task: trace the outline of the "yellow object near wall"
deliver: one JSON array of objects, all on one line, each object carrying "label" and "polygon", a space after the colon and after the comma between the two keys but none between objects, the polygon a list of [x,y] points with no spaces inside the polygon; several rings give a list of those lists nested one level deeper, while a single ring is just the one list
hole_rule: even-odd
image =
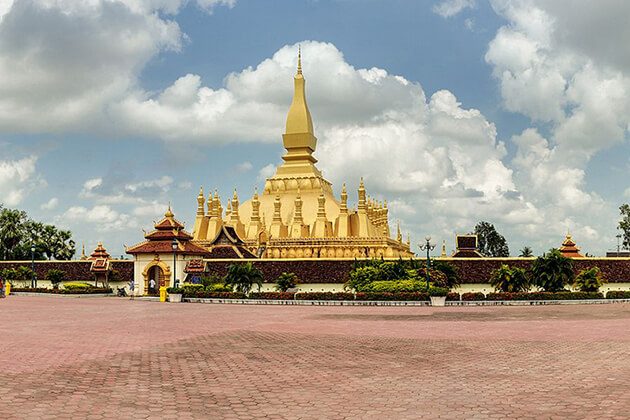
[{"label": "yellow object near wall", "polygon": [[163,286],[159,288],[160,296],[160,302],[166,302],[167,292],[166,293],[166,288],[167,287]]},{"label": "yellow object near wall", "polygon": [[5,295],[8,296],[10,295],[11,287],[11,283],[8,281],[7,280],[5,287]]}]

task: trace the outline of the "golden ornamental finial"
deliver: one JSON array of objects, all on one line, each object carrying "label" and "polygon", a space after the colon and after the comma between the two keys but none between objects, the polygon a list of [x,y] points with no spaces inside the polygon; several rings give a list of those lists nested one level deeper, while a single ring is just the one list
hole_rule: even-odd
[{"label": "golden ornamental finial", "polygon": [[204,195],[203,190],[203,186],[200,187],[199,196],[203,197]]},{"label": "golden ornamental finial", "polygon": [[172,211],[171,209],[171,205],[169,200],[168,207],[168,208],[164,215],[167,218],[172,218],[174,216]]},{"label": "golden ornamental finial", "polygon": [[301,47],[302,46],[298,45],[298,58],[297,69],[297,73],[298,75],[302,75],[301,57]]},{"label": "golden ornamental finial", "polygon": [[237,200],[238,198],[237,194],[237,190],[238,189],[234,188],[233,197],[234,200]]}]

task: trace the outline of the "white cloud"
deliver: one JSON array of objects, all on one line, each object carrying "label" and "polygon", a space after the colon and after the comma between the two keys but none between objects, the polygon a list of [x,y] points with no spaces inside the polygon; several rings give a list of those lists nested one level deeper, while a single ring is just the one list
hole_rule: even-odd
[{"label": "white cloud", "polygon": [[237,164],[235,168],[237,172],[242,173],[248,172],[252,170],[253,169],[253,165],[251,162],[247,161]]},{"label": "white cloud", "polygon": [[21,203],[29,191],[45,183],[39,176],[36,171],[37,158],[33,155],[25,158],[14,160],[0,160],[0,204],[7,206],[15,206]]},{"label": "white cloud", "polygon": [[56,209],[59,203],[59,202],[58,198],[54,197],[47,201],[48,202],[42,204],[40,207],[43,210],[52,210]]},{"label": "white cloud", "polygon": [[107,205],[97,205],[90,208],[79,206],[73,206],[67,209],[57,220],[60,225],[65,225],[70,221],[75,224],[79,222],[88,223],[93,226],[94,230],[98,232],[105,232],[113,230],[118,231],[123,231],[132,228],[137,228],[139,225],[137,220],[126,214],[120,212]]},{"label": "white cloud", "polygon": [[272,176],[273,176],[276,170],[276,166],[273,164],[268,164],[259,170],[258,176],[257,178],[258,182],[263,181]]},{"label": "white cloud", "polygon": [[[147,62],[163,51],[179,51],[186,38],[175,21],[169,18],[180,10],[187,0],[96,0],[86,1],[64,0],[44,1],[24,0],[15,2],[5,1],[0,4],[0,33],[0,92],[0,129],[21,132],[88,131],[112,134],[116,123],[109,118],[110,106],[123,100],[136,90],[139,75]],[[235,0],[197,0],[195,4],[209,12],[218,5],[234,6]]]},{"label": "white cloud", "polygon": [[475,0],[443,0],[439,3],[433,6],[433,12],[445,18],[448,18],[456,15],[460,13],[464,10],[468,8],[473,8],[477,5]]}]

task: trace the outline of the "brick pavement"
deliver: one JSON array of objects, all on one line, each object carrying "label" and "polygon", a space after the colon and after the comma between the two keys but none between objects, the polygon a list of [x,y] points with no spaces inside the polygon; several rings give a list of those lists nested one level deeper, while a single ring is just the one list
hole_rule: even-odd
[{"label": "brick pavement", "polygon": [[409,307],[302,307],[181,304],[163,304],[111,298],[97,299],[66,299],[41,297],[13,297],[0,301],[0,418],[124,418],[313,418],[629,418],[630,399],[630,305],[435,308]]}]

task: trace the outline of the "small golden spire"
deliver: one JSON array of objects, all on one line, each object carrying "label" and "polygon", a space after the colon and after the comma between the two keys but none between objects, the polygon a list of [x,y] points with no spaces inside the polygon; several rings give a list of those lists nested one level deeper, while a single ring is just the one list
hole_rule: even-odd
[{"label": "small golden spire", "polygon": [[447,257],[446,248],[446,244],[444,239],[443,241],[441,255],[441,257]]},{"label": "small golden spire", "polygon": [[297,74],[300,75],[302,74],[301,57],[301,47],[302,46],[298,45],[298,57],[297,70]]},{"label": "small golden spire", "polygon": [[171,206],[170,202],[169,200],[168,208],[164,215],[167,218],[173,218],[174,216],[173,211],[172,213]]}]

